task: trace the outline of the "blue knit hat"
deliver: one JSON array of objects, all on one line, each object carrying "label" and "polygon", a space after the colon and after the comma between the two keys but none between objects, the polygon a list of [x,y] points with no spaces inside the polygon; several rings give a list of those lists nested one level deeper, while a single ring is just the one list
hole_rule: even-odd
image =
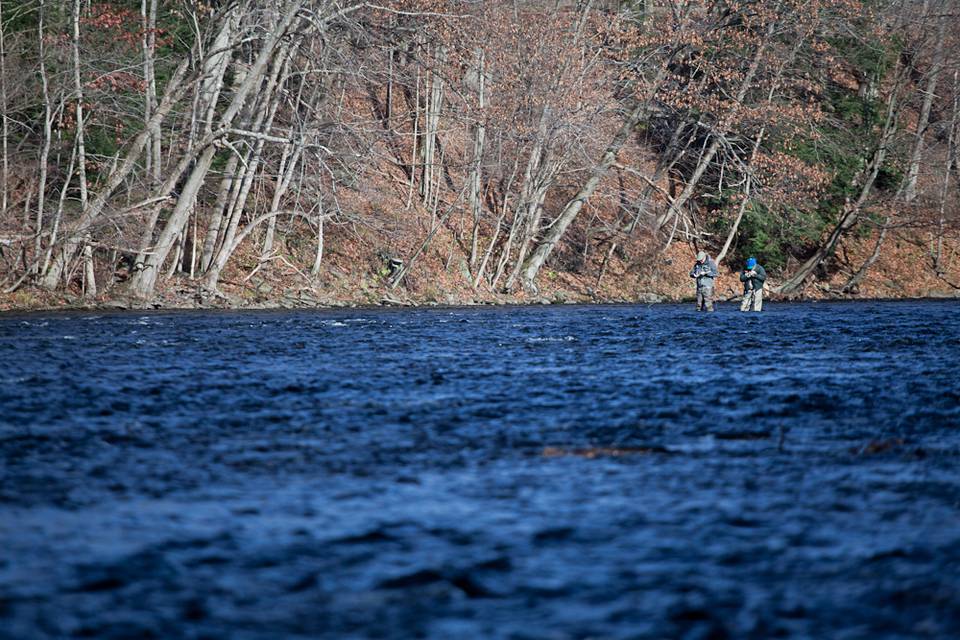
[{"label": "blue knit hat", "polygon": [[753,269],[757,264],[757,260],[753,257],[749,257],[746,262],[746,267],[749,269]]}]

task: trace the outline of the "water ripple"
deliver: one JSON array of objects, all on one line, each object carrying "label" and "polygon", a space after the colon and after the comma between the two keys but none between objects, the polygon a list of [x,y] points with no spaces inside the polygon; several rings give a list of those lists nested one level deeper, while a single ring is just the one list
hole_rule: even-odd
[{"label": "water ripple", "polygon": [[727,305],[711,317],[674,305],[257,313],[41,314],[0,316],[0,601],[0,627],[11,637],[438,637],[546,638],[623,637],[951,637],[960,634],[960,330],[956,302],[771,305],[762,315],[740,315]]}]

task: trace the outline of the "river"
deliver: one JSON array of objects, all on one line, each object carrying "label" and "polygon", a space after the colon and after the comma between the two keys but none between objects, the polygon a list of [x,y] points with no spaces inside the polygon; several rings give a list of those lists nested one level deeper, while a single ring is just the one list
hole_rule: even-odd
[{"label": "river", "polygon": [[33,313],[0,315],[0,637],[462,638],[940,638],[960,636],[960,304],[926,301],[769,304],[762,314],[741,315],[729,304],[710,316],[679,305],[574,306],[300,312]]}]

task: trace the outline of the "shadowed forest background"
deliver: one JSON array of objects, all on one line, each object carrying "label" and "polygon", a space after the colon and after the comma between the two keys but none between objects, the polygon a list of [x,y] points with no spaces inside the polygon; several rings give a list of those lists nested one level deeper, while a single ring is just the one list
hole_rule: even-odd
[{"label": "shadowed forest background", "polygon": [[[0,110],[2,114],[0,300],[6,308],[114,298],[227,303],[410,300],[421,301],[678,298],[688,294],[691,253],[706,249],[731,270],[753,254],[768,268],[776,291],[787,296],[943,296],[960,288],[958,189],[960,182],[960,36],[956,3],[949,0],[601,1],[526,2],[414,0],[365,4],[310,0],[167,1],[2,0],[0,9]],[[728,272],[720,291],[736,293],[738,283]]]}]

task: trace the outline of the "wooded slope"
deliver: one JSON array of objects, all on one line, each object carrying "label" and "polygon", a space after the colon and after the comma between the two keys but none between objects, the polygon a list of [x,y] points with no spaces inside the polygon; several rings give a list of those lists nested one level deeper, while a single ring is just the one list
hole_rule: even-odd
[{"label": "wooded slope", "polygon": [[459,291],[466,297],[522,296],[562,287],[598,298],[681,290],[689,253],[704,248],[733,266],[753,254],[765,264],[784,295],[876,293],[866,282],[887,251],[905,265],[899,278],[920,278],[926,291],[957,288],[960,166],[960,47],[956,4],[947,0],[637,0],[633,2],[461,2],[434,0],[361,3],[308,0],[201,2],[203,1],[0,1],[0,107],[2,111],[0,286],[7,295],[38,290],[96,298],[126,296],[147,300],[174,289],[202,298],[251,289],[261,298],[293,282],[329,297],[352,297],[360,288],[423,298],[434,288]]}]

